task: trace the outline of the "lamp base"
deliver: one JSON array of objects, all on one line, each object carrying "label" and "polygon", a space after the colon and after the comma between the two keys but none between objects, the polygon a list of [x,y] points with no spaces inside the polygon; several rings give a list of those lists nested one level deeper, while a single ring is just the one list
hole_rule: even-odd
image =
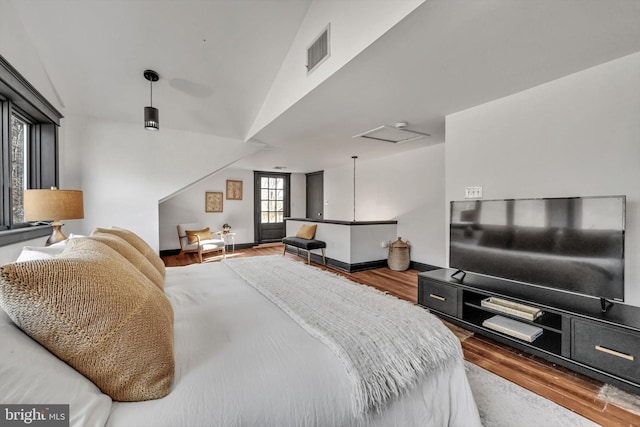
[{"label": "lamp base", "polygon": [[55,220],[51,225],[52,229],[52,233],[46,241],[45,246],[49,246],[56,243],[61,242],[68,238],[62,233],[61,228],[63,224]]}]

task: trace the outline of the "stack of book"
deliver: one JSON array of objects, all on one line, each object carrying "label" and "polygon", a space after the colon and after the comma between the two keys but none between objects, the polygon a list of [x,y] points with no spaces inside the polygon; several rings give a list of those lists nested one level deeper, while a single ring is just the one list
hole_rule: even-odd
[{"label": "stack of book", "polygon": [[495,297],[490,297],[481,301],[481,306],[512,315],[518,317],[532,321],[543,315],[543,311],[537,308]]},{"label": "stack of book", "polygon": [[520,322],[516,320],[498,315],[496,315],[484,321],[482,325],[485,327],[505,334],[531,343],[543,333],[543,329],[538,327]]}]

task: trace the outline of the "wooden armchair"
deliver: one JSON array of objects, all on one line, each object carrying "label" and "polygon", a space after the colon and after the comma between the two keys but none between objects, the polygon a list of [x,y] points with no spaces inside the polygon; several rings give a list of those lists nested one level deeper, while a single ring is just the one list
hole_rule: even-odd
[{"label": "wooden armchair", "polygon": [[[177,224],[177,229],[180,245],[180,255],[187,253],[197,253],[198,255],[199,263],[202,263],[204,254],[221,251],[223,257],[226,257],[225,246],[225,240],[213,236],[213,232],[209,231],[210,238],[208,238],[207,233],[208,227],[203,227],[202,224],[196,223]],[[201,233],[195,234],[191,233],[189,237],[186,232],[200,231]],[[204,235],[206,238],[200,238]],[[190,236],[192,241],[189,241]]]}]

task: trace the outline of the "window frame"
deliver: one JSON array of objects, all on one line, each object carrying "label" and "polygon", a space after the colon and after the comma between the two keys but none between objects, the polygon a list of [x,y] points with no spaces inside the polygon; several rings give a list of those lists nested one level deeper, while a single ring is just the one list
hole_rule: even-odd
[{"label": "window frame", "polygon": [[[289,217],[291,208],[291,193],[290,189],[291,181],[291,173],[275,172],[254,171],[254,241],[256,244],[273,242],[281,240],[286,234],[286,218]],[[284,192],[285,196],[284,203],[284,213],[283,217],[284,221],[280,223],[261,223],[261,183],[260,179],[263,177],[273,177],[284,177]],[[271,237],[264,237],[281,227],[281,236],[276,239]]]},{"label": "window frame", "polygon": [[51,231],[51,226],[33,226],[28,223],[12,224],[10,165],[11,167],[10,150],[10,125],[12,113],[30,123],[29,129],[27,153],[28,155],[26,177],[28,188],[36,189],[58,186],[59,169],[58,150],[58,129],[63,115],[51,104],[14,68],[0,54],[0,161],[2,165],[2,172],[0,176],[0,247],[48,235]]}]

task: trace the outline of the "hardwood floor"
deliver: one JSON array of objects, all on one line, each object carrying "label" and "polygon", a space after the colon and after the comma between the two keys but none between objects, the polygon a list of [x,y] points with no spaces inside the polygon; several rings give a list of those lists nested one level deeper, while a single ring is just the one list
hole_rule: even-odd
[{"label": "hardwood floor", "polygon": [[[640,416],[605,401],[598,397],[602,383],[553,364],[536,357],[522,353],[512,348],[484,337],[474,335],[470,332],[445,322],[461,340],[465,359],[581,415],[603,426],[640,426]],[[353,281],[370,286],[413,303],[417,303],[417,271],[413,270],[398,272],[385,268],[358,272],[350,274],[317,264],[313,265],[347,277]],[[284,248],[280,245],[238,250],[227,254],[227,258],[275,255],[282,255]],[[183,266],[197,262],[197,257],[191,254],[180,256],[162,257],[167,266]],[[206,258],[204,262],[218,262],[222,257],[214,255]],[[305,262],[306,258],[286,253],[286,257]]]}]

